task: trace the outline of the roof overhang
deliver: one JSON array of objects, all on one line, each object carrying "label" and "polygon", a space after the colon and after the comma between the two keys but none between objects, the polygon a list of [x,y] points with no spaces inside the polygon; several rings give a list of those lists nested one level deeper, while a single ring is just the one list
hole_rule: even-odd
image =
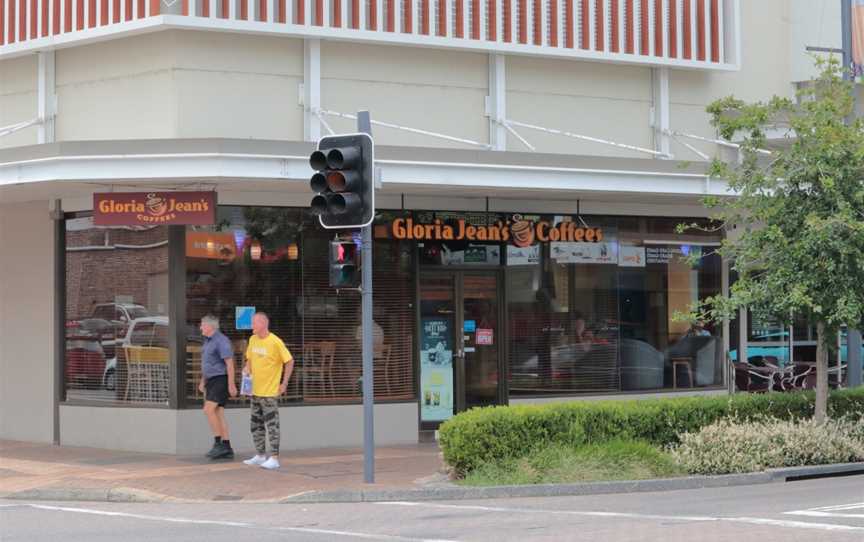
[{"label": "roof overhang", "polygon": [[[307,193],[311,171],[307,159],[315,145],[304,142],[222,139],[177,139],[65,142],[0,150],[0,201],[20,201],[80,196],[103,190],[139,190],[143,187],[186,189],[198,186],[226,190],[265,191],[277,189]],[[704,195],[729,196],[727,183],[707,177],[705,164],[661,160],[408,147],[377,146],[375,163],[381,170],[381,194],[471,194],[475,196],[554,198],[623,198],[638,202],[647,198],[658,202],[693,201]]]}]

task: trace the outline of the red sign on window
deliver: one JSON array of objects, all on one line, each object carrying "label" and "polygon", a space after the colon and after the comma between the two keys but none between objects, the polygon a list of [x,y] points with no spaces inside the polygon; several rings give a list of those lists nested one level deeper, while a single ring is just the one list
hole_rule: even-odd
[{"label": "red sign on window", "polygon": [[98,226],[160,225],[215,225],[215,217],[217,197],[214,191],[198,192],[176,192],[94,193],[93,209],[94,215],[94,224]]},{"label": "red sign on window", "polygon": [[478,328],[476,332],[476,345],[493,345],[493,329],[486,329]]}]

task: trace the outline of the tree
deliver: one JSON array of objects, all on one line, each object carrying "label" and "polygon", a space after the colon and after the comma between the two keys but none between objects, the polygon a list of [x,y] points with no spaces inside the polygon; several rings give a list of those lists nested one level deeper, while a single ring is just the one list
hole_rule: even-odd
[{"label": "tree", "polygon": [[[695,306],[693,317],[712,320],[731,319],[739,308],[747,307],[758,317],[769,317],[788,323],[793,315],[807,315],[817,327],[817,382],[815,419],[822,422],[827,416],[828,372],[828,345],[845,323],[857,328],[864,315],[864,137],[861,120],[848,121],[854,106],[851,83],[844,81],[838,61],[816,61],[822,73],[798,93],[798,103],[777,96],[767,102],[747,103],[730,96],[716,101],[707,108],[713,123],[723,138],[743,137],[736,161],[714,160],[709,175],[726,180],[736,197],[706,199],[705,204],[715,210],[714,219],[730,233],[718,251],[739,275],[728,296],[716,295]],[[768,130],[786,129],[783,144],[765,152]],[[681,231],[696,225],[682,225]]]}]

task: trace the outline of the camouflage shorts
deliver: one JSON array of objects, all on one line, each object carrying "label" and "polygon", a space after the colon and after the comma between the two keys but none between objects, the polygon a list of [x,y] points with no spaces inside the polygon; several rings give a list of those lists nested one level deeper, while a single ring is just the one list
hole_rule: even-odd
[{"label": "camouflage shorts", "polygon": [[254,445],[257,453],[263,455],[266,451],[266,441],[269,440],[271,454],[278,455],[280,442],[280,425],[279,418],[278,399],[274,397],[262,397],[252,396],[250,401],[251,409],[250,425]]}]

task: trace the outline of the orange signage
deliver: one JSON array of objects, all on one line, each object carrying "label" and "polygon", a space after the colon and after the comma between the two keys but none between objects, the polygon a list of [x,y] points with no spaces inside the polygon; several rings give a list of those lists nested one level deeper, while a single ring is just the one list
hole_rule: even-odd
[{"label": "orange signage", "polygon": [[216,201],[216,192],[208,191],[206,192],[186,192],[94,193],[93,209],[94,224],[98,226],[150,225],[215,225]]},{"label": "orange signage", "polygon": [[582,227],[571,221],[563,222],[553,225],[545,221],[536,222],[525,220],[520,215],[514,215],[513,220],[499,221],[492,225],[476,226],[468,224],[465,219],[459,219],[452,223],[447,223],[437,218],[431,223],[417,223],[411,218],[397,218],[391,223],[390,233],[397,239],[403,239],[427,241],[437,241],[452,240],[510,242],[519,247],[531,246],[536,242],[599,242],[603,240],[603,232],[601,228]]},{"label": "orange signage", "polygon": [[187,232],[186,237],[186,256],[194,258],[201,258],[225,260],[232,260],[236,258],[237,254],[234,236],[229,233],[193,232]]}]

